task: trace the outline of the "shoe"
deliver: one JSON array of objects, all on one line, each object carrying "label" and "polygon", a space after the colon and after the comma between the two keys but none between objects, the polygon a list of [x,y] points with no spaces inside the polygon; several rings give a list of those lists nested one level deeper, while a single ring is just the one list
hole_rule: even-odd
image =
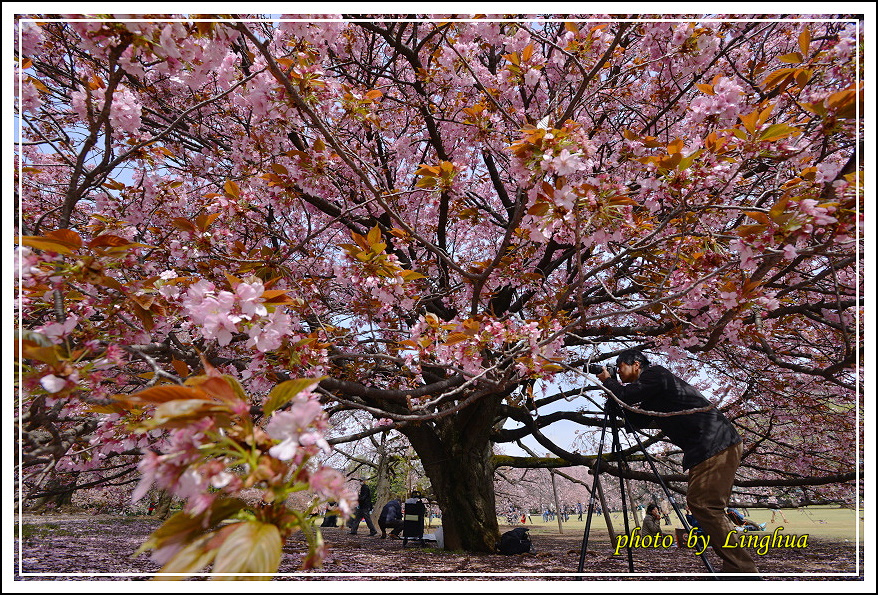
[{"label": "shoe", "polygon": [[369,536],[372,537],[378,534],[378,532],[377,531],[373,531],[371,532],[370,532]]},{"label": "shoe", "polygon": [[764,522],[759,524],[760,530],[764,531],[766,528],[766,522],[765,524]]},{"label": "shoe", "polygon": [[379,538],[384,539],[386,539],[387,536],[385,535],[383,535]]},{"label": "shoe", "polygon": [[354,531],[352,531],[348,534],[352,535],[356,535],[358,534]]},{"label": "shoe", "polygon": [[396,539],[401,539],[400,535],[391,533],[390,536],[391,538]]}]

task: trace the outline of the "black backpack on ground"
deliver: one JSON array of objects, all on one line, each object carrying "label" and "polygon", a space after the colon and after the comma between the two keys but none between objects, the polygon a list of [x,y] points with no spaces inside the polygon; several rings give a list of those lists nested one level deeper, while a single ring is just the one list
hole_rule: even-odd
[{"label": "black backpack on ground", "polygon": [[508,555],[524,553],[530,553],[532,544],[528,534],[529,529],[523,527],[519,527],[503,533],[498,544],[498,550],[500,554]]}]

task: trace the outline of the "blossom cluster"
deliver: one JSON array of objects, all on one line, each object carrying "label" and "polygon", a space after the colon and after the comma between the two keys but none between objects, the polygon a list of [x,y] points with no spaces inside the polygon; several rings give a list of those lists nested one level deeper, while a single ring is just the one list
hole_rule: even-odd
[{"label": "blossom cluster", "polygon": [[[555,362],[563,358],[563,333],[559,333],[562,324],[557,319],[524,321],[512,319],[503,320],[486,317],[463,320],[455,319],[447,323],[440,323],[436,315],[428,314],[419,320],[412,329],[411,339],[418,347],[421,363],[433,362],[458,368],[468,375],[477,376],[491,365],[485,360],[485,349],[515,357],[517,372],[525,377],[540,377],[558,370]],[[414,362],[414,351],[406,355],[410,363]]]},{"label": "blossom cluster", "polygon": [[213,283],[202,279],[190,286],[182,297],[182,305],[193,327],[206,339],[216,340],[220,346],[229,345],[235,332],[242,332],[246,326],[246,331],[249,335],[248,346],[252,346],[262,353],[279,348],[283,338],[294,334],[292,318],[281,308],[273,308],[270,313],[263,300],[264,287],[261,281],[241,282],[236,285],[233,291],[218,290]]},{"label": "blossom cluster", "polygon": [[[245,502],[252,500],[248,515],[260,526],[271,525],[281,539],[273,545],[279,549],[283,539],[298,528],[305,533],[309,544],[309,564],[318,563],[322,551],[318,534],[309,516],[320,502],[335,501],[343,515],[350,514],[353,495],[346,489],[344,476],[338,470],[314,465],[313,456],[331,450],[324,437],[328,422],[323,407],[311,391],[320,379],[296,379],[276,385],[262,408],[268,420],[263,427],[250,416],[250,406],[240,385],[232,377],[220,375],[216,369],[205,363],[207,375],[189,379],[186,386],[156,387],[130,395],[118,395],[114,398],[122,406],[141,416],[140,429],[147,432],[167,430],[167,436],[145,452],[139,466],[141,479],[131,498],[135,502],[144,497],[154,485],[186,501],[182,515],[206,521],[214,515],[234,516]],[[144,547],[154,549],[153,558],[171,569],[185,547],[211,552],[226,538],[222,530],[213,533],[214,545],[199,537],[200,532],[210,531],[206,523],[198,532],[186,531],[174,539],[164,539],[162,535],[179,531],[179,524],[173,518],[154,534]],[[303,511],[287,505],[289,496],[306,489],[316,496]],[[255,502],[247,494],[255,490],[261,495]],[[237,519],[238,523],[251,522],[245,519]],[[147,415],[139,413],[145,405]]]}]

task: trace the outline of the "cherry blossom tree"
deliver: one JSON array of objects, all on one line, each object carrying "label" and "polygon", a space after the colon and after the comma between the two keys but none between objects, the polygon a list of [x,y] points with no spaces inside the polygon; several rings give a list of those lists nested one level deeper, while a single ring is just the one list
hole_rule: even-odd
[{"label": "cherry blossom tree", "polygon": [[[17,20],[18,125],[16,197],[18,207],[20,427],[25,445],[20,480],[35,495],[56,472],[93,472],[142,452],[144,477],[185,493],[191,515],[212,515],[211,499],[249,483],[270,493],[260,525],[249,526],[235,539],[283,538],[282,496],[309,483],[289,484],[283,469],[312,473],[311,487],[336,498],[339,482],[306,463],[324,447],[395,429],[405,435],[419,456],[443,514],[446,548],[493,552],[498,532],[493,481],[497,464],[528,467],[532,459],[494,456],[493,446],[532,435],[556,458],[545,465],[594,465],[594,452],[562,448],[540,431],[564,418],[594,428],[602,418],[591,404],[540,416],[540,409],[593,383],[578,366],[607,360],[626,347],[642,347],[657,361],[696,381],[739,426],[748,443],[738,485],[756,491],[779,486],[811,486],[819,497],[854,499],[862,345],[861,72],[859,24],[850,17],[757,18],[566,15],[559,17],[390,17],[256,19],[254,15],[26,15]],[[323,441],[333,416],[355,408],[373,416],[375,427]],[[656,434],[647,441],[665,462],[677,456]],[[279,398],[296,378],[310,384],[295,397]],[[225,444],[211,459],[195,454]],[[672,464],[667,478],[686,480]]]}]

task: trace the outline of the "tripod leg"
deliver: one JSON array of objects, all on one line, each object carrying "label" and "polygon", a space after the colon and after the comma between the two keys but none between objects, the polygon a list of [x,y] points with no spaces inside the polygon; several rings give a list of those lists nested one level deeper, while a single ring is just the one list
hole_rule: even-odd
[{"label": "tripod leg", "polygon": [[[590,496],[588,510],[581,548],[577,573],[583,573],[585,557],[588,543],[591,523],[594,511],[594,502],[596,490],[599,485],[599,476],[607,424],[607,416],[605,415],[603,426],[593,473],[594,479]],[[604,508],[604,513],[609,514],[608,509]],[[580,575],[577,580],[583,580]]]},{"label": "tripod leg", "polygon": [[619,468],[620,492],[625,533],[628,538],[626,547],[628,560],[629,572],[634,573],[633,556],[631,546],[631,534],[626,503],[626,497],[625,480],[622,472],[624,467],[626,466],[619,439],[617,423],[614,416],[610,416],[613,431],[612,446],[617,456],[617,463]]}]

